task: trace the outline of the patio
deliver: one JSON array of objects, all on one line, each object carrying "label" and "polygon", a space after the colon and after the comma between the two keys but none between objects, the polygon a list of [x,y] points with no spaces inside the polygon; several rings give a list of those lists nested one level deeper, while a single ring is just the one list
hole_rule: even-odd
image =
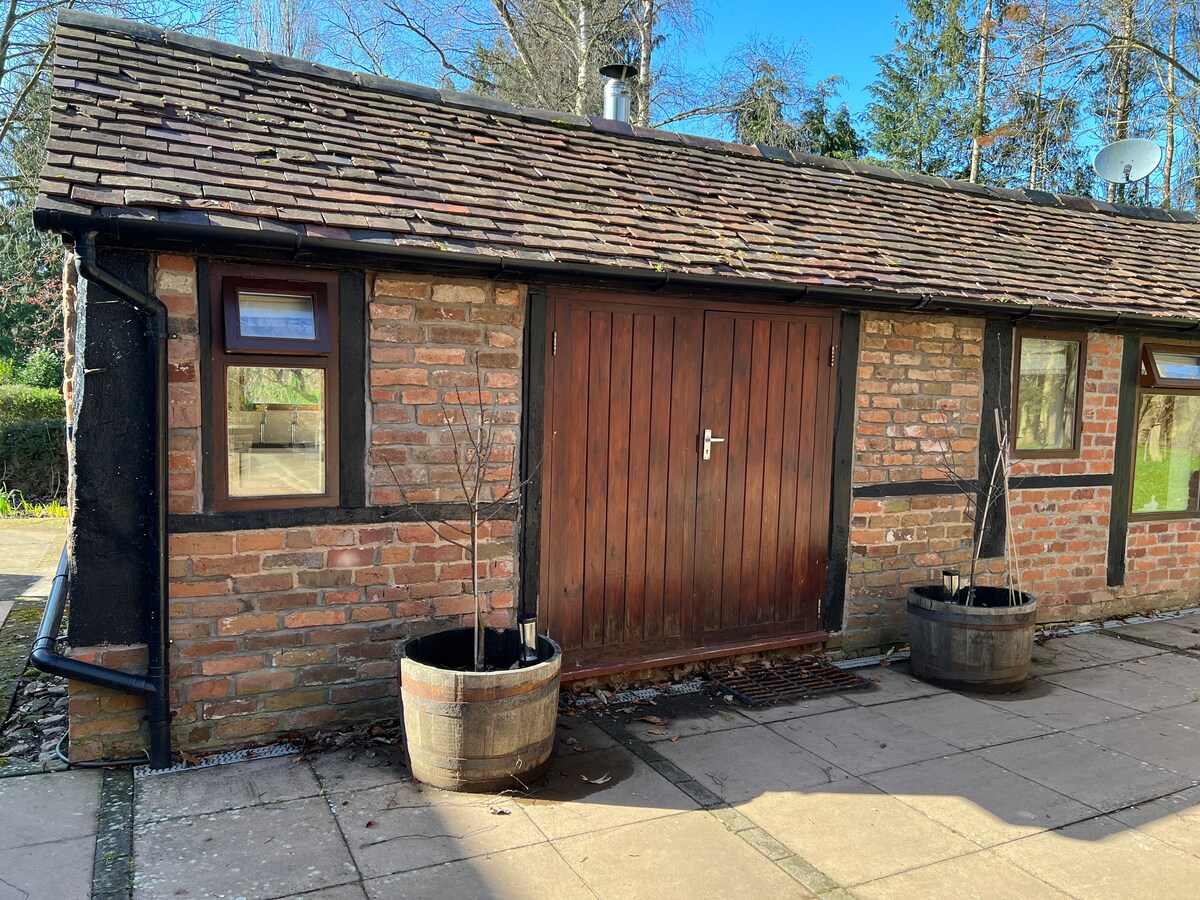
[{"label": "patio", "polygon": [[[456,795],[423,788],[380,757],[327,755],[306,763],[283,758],[135,779],[134,896],[278,898],[516,897],[751,896],[1063,898],[1193,897],[1200,878],[1200,651],[1200,614],[1123,627],[1127,640],[1098,631],[1052,640],[1035,650],[1036,679],[1019,695],[980,698],[939,690],[912,679],[901,665],[863,670],[874,682],[871,689],[758,710],[716,705],[675,717],[668,701],[625,716],[563,719],[553,774],[528,797]],[[650,714],[669,719],[666,726],[625,719]]]}]

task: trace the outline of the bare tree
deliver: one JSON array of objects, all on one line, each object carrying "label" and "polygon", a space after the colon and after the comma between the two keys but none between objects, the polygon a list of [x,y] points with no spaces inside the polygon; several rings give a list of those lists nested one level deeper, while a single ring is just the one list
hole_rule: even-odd
[{"label": "bare tree", "polygon": [[442,417],[450,435],[457,486],[466,512],[465,519],[440,512],[438,505],[414,503],[409,499],[412,486],[403,484],[389,459],[387,465],[404,507],[436,532],[442,539],[463,550],[471,565],[471,591],[474,609],[474,670],[483,671],[486,665],[484,612],[479,579],[479,537],[481,528],[506,513],[519,515],[521,495],[531,476],[517,479],[515,460],[498,460],[497,404],[493,401],[489,406],[485,401],[480,367],[475,363],[475,384],[469,388],[455,387],[453,403],[441,405]]}]

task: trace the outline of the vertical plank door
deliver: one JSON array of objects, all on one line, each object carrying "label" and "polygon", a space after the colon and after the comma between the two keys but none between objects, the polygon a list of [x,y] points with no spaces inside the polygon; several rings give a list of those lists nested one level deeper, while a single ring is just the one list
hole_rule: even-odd
[{"label": "vertical plank door", "polygon": [[544,469],[541,615],[552,636],[562,644],[568,668],[682,650],[690,639],[697,442],[703,311],[682,306],[594,299],[564,293],[549,299]]},{"label": "vertical plank door", "polygon": [[705,322],[700,422],[701,442],[706,429],[717,439],[709,444],[709,459],[699,453],[696,516],[695,597],[701,622],[700,643],[708,645],[817,631],[828,552],[833,403],[831,349],[834,338],[834,318],[829,314],[708,311]]}]

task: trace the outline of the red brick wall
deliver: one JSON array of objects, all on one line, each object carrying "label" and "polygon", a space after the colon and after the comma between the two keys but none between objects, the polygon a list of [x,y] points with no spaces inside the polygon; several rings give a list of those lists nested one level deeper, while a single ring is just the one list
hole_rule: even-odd
[{"label": "red brick wall", "polygon": [[169,437],[168,458],[169,472],[168,503],[170,513],[196,513],[202,510],[202,488],[199,468],[201,440],[200,378],[202,374],[198,343],[199,337],[196,267],[194,258],[161,254],[156,257],[152,283],[157,295],[169,309],[168,327],[172,337],[168,344],[168,396]]},{"label": "red brick wall", "polygon": [[[942,478],[946,447],[960,476],[974,477],[982,399],[982,321],[898,316],[864,315],[860,334],[854,484],[859,486]],[[1111,487],[1060,488],[1016,487],[1011,491],[1011,533],[1015,546],[1015,568],[1024,589],[1037,595],[1041,622],[1080,621],[1148,609],[1196,604],[1200,598],[1200,523],[1183,520],[1130,525],[1126,585],[1112,590],[1106,584]],[[966,499],[956,494],[855,498],[852,507],[844,647],[872,647],[903,640],[906,622],[904,599],[908,586],[938,582],[943,566],[968,570],[973,527],[965,514]],[[1081,454],[1076,460],[1015,460],[1014,476],[1109,475],[1113,472],[1122,344],[1121,336],[1092,333],[1088,337],[1083,400]],[[1005,577],[1005,560],[992,560],[981,566],[980,583],[1001,583]]]},{"label": "red brick wall", "polygon": [[[982,399],[982,320],[962,318],[931,319],[926,316],[894,316],[866,313],[861,324],[856,410],[853,485],[858,486],[944,479],[948,464],[963,478],[974,478]],[[847,647],[873,646],[901,640],[907,627],[903,600],[908,586],[939,580],[943,566],[964,565],[969,560],[972,526],[964,514],[966,499],[959,494],[855,498],[852,505],[844,642]]]},{"label": "red brick wall", "polygon": [[[518,440],[524,287],[467,280],[444,281],[378,273],[370,285],[370,410],[369,499],[372,504],[394,504],[402,500],[397,480],[411,501],[463,500],[454,457],[454,427],[461,426],[464,411],[474,426],[482,408],[496,435],[486,494],[507,489]],[[466,429],[456,429],[461,439]]]},{"label": "red brick wall", "polygon": [[[177,748],[201,749],[272,740],[287,732],[396,714],[399,644],[413,634],[474,622],[470,566],[462,549],[444,538],[462,536],[419,523],[385,522],[377,524],[172,535],[170,548],[173,737]],[[517,443],[524,288],[481,281],[418,279],[381,273],[370,277],[370,402],[365,414],[372,438],[367,466],[372,504],[396,502],[393,471],[413,487],[411,500],[462,500],[450,476],[454,472],[452,435],[442,416],[442,403],[454,415],[460,388],[466,405],[477,401],[476,357],[483,376],[482,399],[499,432],[491,485],[505,485]],[[171,313],[170,378],[170,506],[172,513],[199,513],[203,508],[200,479],[200,393],[195,263],[190,257],[158,256],[154,284]],[[145,747],[144,701],[72,683],[72,757],[79,760],[130,755]],[[511,623],[514,594],[514,523],[496,520],[482,529],[478,571],[488,625],[501,628]],[[144,666],[145,647],[75,648],[75,656],[121,667]]]}]

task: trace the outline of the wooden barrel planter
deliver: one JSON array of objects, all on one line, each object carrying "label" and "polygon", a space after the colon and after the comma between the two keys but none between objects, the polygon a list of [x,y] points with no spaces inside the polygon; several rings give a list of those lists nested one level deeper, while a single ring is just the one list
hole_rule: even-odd
[{"label": "wooden barrel planter", "polygon": [[495,671],[472,672],[473,628],[459,628],[407,640],[401,664],[401,692],[407,752],[414,777],[427,784],[446,790],[491,792],[520,787],[543,775],[549,766],[555,733],[562,652],[556,643],[544,636],[538,636],[538,662],[518,668],[509,668],[519,657],[520,641],[517,630],[486,633],[486,658]]},{"label": "wooden barrel planter", "polygon": [[975,589],[981,604],[969,606],[943,601],[940,585],[910,589],[907,603],[912,672],[922,679],[953,688],[981,692],[1002,693],[1020,690],[1029,676],[1036,619],[1036,603],[1033,595],[1021,594],[1022,604],[1008,606],[1008,589],[982,587]]}]

